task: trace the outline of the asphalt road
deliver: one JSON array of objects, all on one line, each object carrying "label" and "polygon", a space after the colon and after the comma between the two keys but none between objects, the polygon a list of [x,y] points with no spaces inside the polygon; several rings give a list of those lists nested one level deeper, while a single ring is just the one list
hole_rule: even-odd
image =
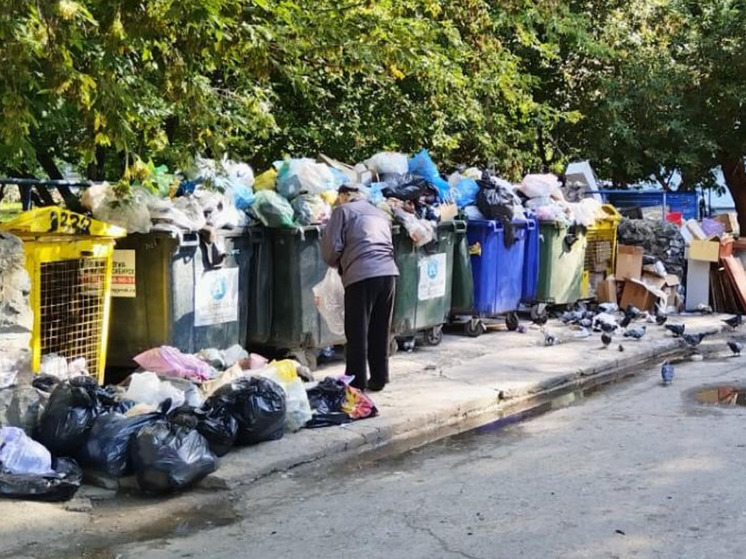
[{"label": "asphalt road", "polygon": [[332,558],[401,559],[462,557],[469,558],[743,558],[746,545],[746,429],[746,408],[719,408],[693,403],[690,390],[714,383],[746,382],[746,357],[677,365],[673,386],[662,387],[657,369],[536,418],[501,429],[487,429],[445,440],[394,458],[354,463],[331,471],[316,467],[275,477],[252,487],[218,511],[212,506],[194,510],[192,516],[172,529],[167,537],[110,546],[101,540],[92,556],[127,558]]}]

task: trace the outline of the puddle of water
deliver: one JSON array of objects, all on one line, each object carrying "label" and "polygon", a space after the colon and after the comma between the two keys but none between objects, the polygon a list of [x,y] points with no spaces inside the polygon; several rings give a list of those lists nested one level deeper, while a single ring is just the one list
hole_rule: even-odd
[{"label": "puddle of water", "polygon": [[[100,538],[106,540],[106,545],[91,543],[91,545],[83,544],[80,549],[75,552],[74,557],[84,559],[117,559],[116,547],[126,543],[141,542],[176,537],[184,537],[202,530],[206,530],[229,525],[239,520],[238,514],[230,504],[220,502],[206,504],[192,509],[165,516],[155,519],[144,527],[120,536],[116,535]],[[136,502],[127,504],[133,505],[130,511],[136,515]],[[72,558],[74,556],[62,554],[59,556]]]},{"label": "puddle of water", "polygon": [[713,386],[698,390],[694,394],[694,400],[698,403],[706,405],[711,405],[727,407],[746,406],[746,387],[742,386],[724,385],[720,386]]}]

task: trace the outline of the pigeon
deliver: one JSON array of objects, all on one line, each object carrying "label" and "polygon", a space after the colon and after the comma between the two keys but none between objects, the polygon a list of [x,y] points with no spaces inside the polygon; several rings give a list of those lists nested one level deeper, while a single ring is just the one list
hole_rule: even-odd
[{"label": "pigeon", "polygon": [[626,331],[624,334],[624,338],[631,338],[639,340],[645,335],[646,331],[646,326],[643,325]]},{"label": "pigeon", "polygon": [[711,314],[713,313],[713,309],[711,306],[704,304],[699,304],[697,308],[697,311],[703,314]]},{"label": "pigeon", "polygon": [[618,348],[619,352],[624,352],[625,350],[625,349],[622,344],[619,344]]},{"label": "pigeon", "polygon": [[542,303],[536,305],[531,308],[530,315],[531,321],[538,326],[543,327],[547,323],[548,319],[548,315],[546,311],[546,304]]},{"label": "pigeon", "polygon": [[695,347],[699,345],[702,341],[708,334],[706,333],[701,333],[697,334],[684,334],[683,339],[686,344],[691,347]]},{"label": "pigeon", "polygon": [[680,337],[684,334],[685,328],[685,324],[679,324],[681,325],[673,324],[669,324],[665,325],[666,330],[667,330],[673,333],[674,337]]},{"label": "pigeon", "polygon": [[667,386],[671,384],[673,380],[675,373],[673,365],[672,366],[668,360],[662,366],[661,371],[661,375],[664,385]]},{"label": "pigeon", "polygon": [[580,320],[579,325],[584,328],[590,328],[592,325],[592,319],[588,318],[584,318]]},{"label": "pigeon", "polygon": [[728,346],[732,352],[734,356],[740,356],[743,348],[744,347],[742,343],[735,341],[728,341]]},{"label": "pigeon", "polygon": [[606,313],[612,313],[618,311],[619,307],[616,303],[602,303],[598,305],[598,308],[602,311]]},{"label": "pigeon", "polygon": [[557,338],[553,335],[547,332],[544,332],[544,345],[547,346],[553,346],[558,344],[558,342]]},{"label": "pigeon", "polygon": [[621,322],[619,323],[620,327],[624,328],[628,327],[632,320],[632,316],[627,314],[625,314],[625,315]]},{"label": "pigeon", "polygon": [[605,333],[610,334],[614,332],[615,332],[618,327],[617,325],[613,323],[601,322],[600,325],[601,330]]},{"label": "pigeon", "polygon": [[666,322],[668,318],[666,315],[664,315],[658,314],[660,315],[656,315],[655,320],[656,324],[659,326],[663,326]]},{"label": "pigeon", "polygon": [[605,348],[609,348],[608,347],[612,341],[612,337],[608,334],[604,332],[601,337],[601,340]]},{"label": "pigeon", "polygon": [[633,319],[635,319],[639,317],[641,313],[641,311],[637,308],[630,304],[626,308],[624,312],[625,316],[629,316]]},{"label": "pigeon", "polygon": [[743,323],[743,320],[742,315],[738,314],[728,319],[722,321],[733,329],[735,329]]}]

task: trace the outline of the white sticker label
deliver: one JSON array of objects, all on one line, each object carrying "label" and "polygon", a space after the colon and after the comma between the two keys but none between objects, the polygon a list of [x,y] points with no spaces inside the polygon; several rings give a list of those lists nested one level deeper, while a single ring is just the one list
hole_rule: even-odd
[{"label": "white sticker label", "polygon": [[232,269],[216,270],[203,273],[197,280],[195,288],[195,315],[194,326],[199,327],[238,321],[239,281],[239,271],[237,267]]},{"label": "white sticker label", "polygon": [[111,297],[128,298],[136,298],[136,250],[113,250],[113,256],[112,270],[111,293]]},{"label": "white sticker label", "polygon": [[442,253],[422,258],[419,263],[419,275],[418,298],[421,301],[439,298],[445,296],[446,290],[446,254]]}]

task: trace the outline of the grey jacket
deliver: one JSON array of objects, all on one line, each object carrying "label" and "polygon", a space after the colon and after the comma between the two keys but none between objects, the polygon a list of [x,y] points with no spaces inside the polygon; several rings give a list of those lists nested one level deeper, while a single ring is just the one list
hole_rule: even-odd
[{"label": "grey jacket", "polygon": [[390,220],[383,212],[363,199],[342,204],[333,211],[331,218],[322,235],[321,244],[323,258],[328,265],[341,271],[344,287],[369,278],[400,275],[395,263]]}]

